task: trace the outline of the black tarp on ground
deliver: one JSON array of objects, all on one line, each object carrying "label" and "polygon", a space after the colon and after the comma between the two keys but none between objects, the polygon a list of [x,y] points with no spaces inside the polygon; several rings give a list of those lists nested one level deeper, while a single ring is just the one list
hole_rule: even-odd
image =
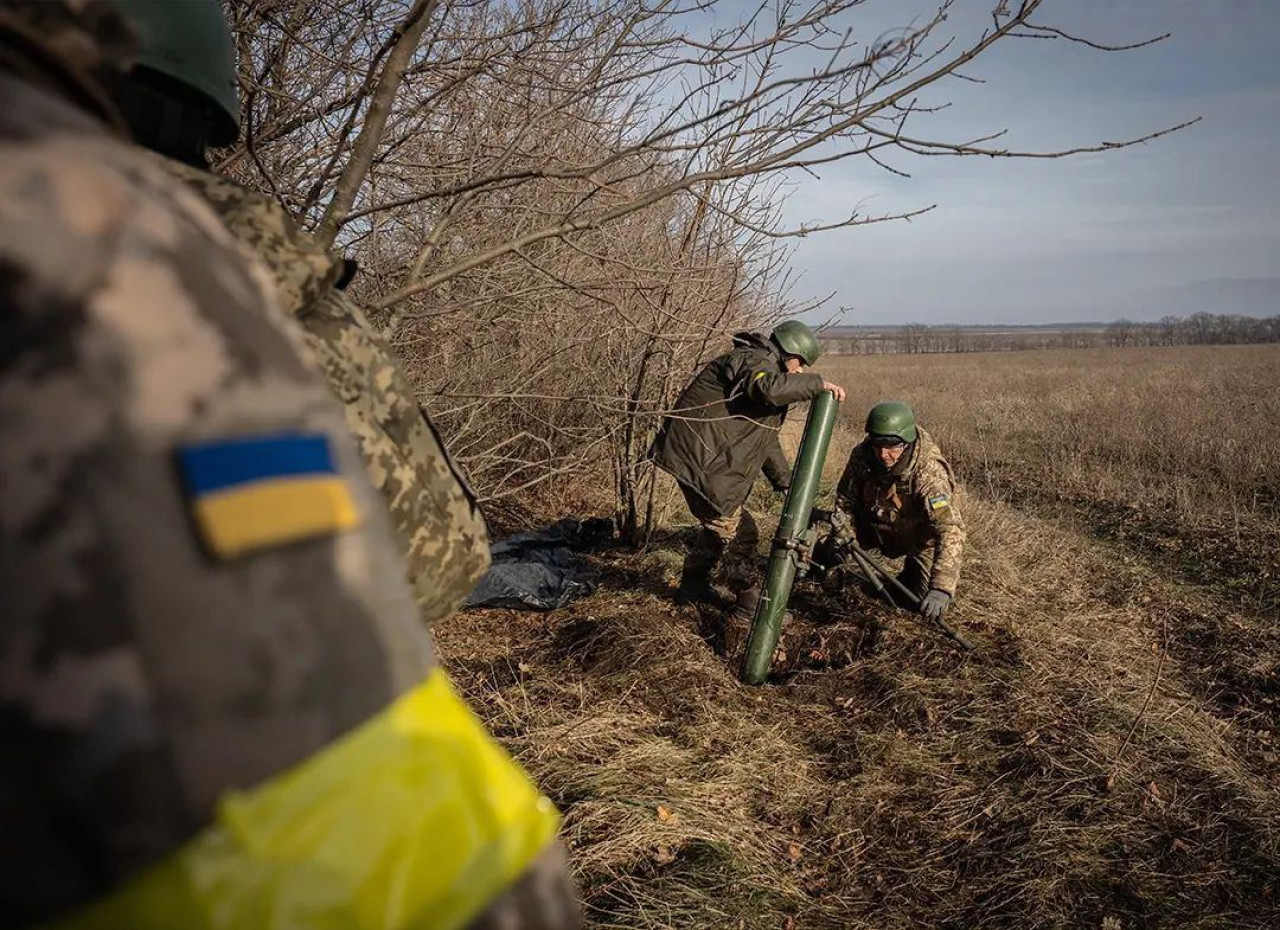
[{"label": "black tarp on ground", "polygon": [[584,561],[578,553],[596,548],[610,541],[613,535],[612,521],[604,518],[590,518],[584,521],[568,517],[544,529],[514,535],[494,543],[491,548],[491,567],[466,599],[463,608],[496,607],[530,610],[553,610],[594,591],[598,580],[595,572]]}]

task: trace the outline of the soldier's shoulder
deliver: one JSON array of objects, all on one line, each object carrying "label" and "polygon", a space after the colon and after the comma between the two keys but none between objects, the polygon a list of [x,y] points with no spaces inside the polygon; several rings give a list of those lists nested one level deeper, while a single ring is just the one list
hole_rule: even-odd
[{"label": "soldier's shoulder", "polygon": [[852,485],[868,481],[871,476],[870,464],[867,454],[867,445],[865,440],[854,447],[846,462],[839,483],[842,493],[848,493]]},{"label": "soldier's shoulder", "polygon": [[914,468],[917,486],[926,491],[942,488],[953,489],[955,482],[954,474],[950,464],[946,459],[936,441],[921,429],[920,446],[920,453]]},{"label": "soldier's shoulder", "polygon": [[[77,330],[117,347],[135,347],[123,354],[136,370],[131,392],[150,413],[169,405],[158,379],[160,360],[169,349],[188,361],[166,374],[176,384],[248,363],[239,346],[261,346],[258,362],[268,361],[290,377],[301,378],[306,369],[296,357],[296,344],[260,310],[270,302],[266,272],[240,249],[206,206],[137,150],[104,133],[64,132],[58,129],[57,101],[53,101],[54,120],[17,137],[0,129],[0,260],[10,271],[4,283],[10,308],[29,325],[32,344],[73,338]],[[176,405],[181,391],[169,391]]]},{"label": "soldier's shoulder", "polygon": [[281,305],[286,312],[295,315],[310,306],[334,285],[342,270],[342,263],[312,235],[300,227],[290,213],[275,200],[232,179],[216,175],[155,155],[156,162],[169,174],[197,193],[213,209],[235,238],[258,257],[270,272],[275,283]]},{"label": "soldier's shoulder", "polygon": [[846,471],[855,472],[864,472],[868,471],[870,467],[870,463],[868,455],[870,446],[864,437],[853,449],[850,453],[846,465]]}]

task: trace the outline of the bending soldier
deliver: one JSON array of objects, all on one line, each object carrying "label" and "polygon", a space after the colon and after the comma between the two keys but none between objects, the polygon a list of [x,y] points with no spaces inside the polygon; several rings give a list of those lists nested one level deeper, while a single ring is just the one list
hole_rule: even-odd
[{"label": "bending soldier", "polygon": [[777,492],[786,491],[791,471],[777,437],[790,404],[807,401],[828,389],[843,401],[844,389],[805,369],[815,363],[821,350],[813,330],[799,321],[785,321],[768,335],[744,332],[734,336],[732,351],[707,364],[685,389],[658,434],[651,456],[656,464],[676,478],[692,515],[700,525],[699,535],[684,564],[677,597],[684,602],[718,601],[711,579],[721,561],[725,579],[743,611],[751,608],[759,592],[753,565],[759,534],[754,518],[743,506],[756,477],[762,471]]},{"label": "bending soldier", "polygon": [[951,469],[934,440],[917,423],[912,409],[905,403],[890,401],[875,405],[866,419],[866,438],[852,451],[837,487],[834,542],[838,550],[840,536],[850,525],[860,546],[878,550],[889,558],[906,557],[899,580],[921,599],[920,612],[933,621],[942,617],[954,596],[960,573],[965,530],[955,497],[955,480]]},{"label": "bending soldier", "polygon": [[98,2],[5,3],[0,1],[0,297],[10,319],[0,375],[0,585],[8,597],[0,621],[0,925],[133,928],[282,926],[459,927],[471,924],[550,928],[578,926],[554,839],[555,811],[467,712],[438,667],[410,596],[386,517],[335,401],[283,323],[266,269],[248,258],[210,209],[144,153],[121,142],[125,126],[105,91],[127,29]]}]

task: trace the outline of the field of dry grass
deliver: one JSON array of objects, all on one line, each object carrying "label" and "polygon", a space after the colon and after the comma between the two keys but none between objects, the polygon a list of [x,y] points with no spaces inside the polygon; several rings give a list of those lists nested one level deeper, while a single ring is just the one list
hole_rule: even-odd
[{"label": "field of dry grass", "polygon": [[687,537],[677,508],[670,531],[647,553],[612,552],[600,557],[605,582],[596,594],[548,616],[486,610],[458,615],[439,630],[443,658],[476,708],[566,813],[564,831],[594,927],[666,928],[1274,927],[1280,925],[1280,645],[1276,589],[1280,475],[1280,351],[1270,347],[849,359],[828,370],[853,389],[828,471],[832,479],[857,436],[859,413],[878,398],[906,398],[941,440],[961,475],[971,547],[952,619],[979,647],[965,658],[930,631],[852,591],[834,597],[809,584],[798,589],[776,681],[760,690],[738,685],[731,664],[713,649],[719,617],[672,605],[669,595]]}]

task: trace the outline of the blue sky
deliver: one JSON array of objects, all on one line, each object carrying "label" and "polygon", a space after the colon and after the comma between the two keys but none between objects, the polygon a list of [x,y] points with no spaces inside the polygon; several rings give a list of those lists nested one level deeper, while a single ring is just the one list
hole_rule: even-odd
[{"label": "blue sky", "polygon": [[[1134,136],[1200,115],[1203,122],[1170,137],[1133,149],[1049,162],[893,156],[892,165],[913,175],[900,179],[859,158],[823,168],[819,178],[799,181],[786,199],[788,223],[830,221],[859,202],[870,213],[896,212],[936,203],[938,209],[917,220],[817,234],[798,242],[792,263],[800,278],[791,295],[797,301],[834,294],[816,320],[843,306],[847,323],[1035,322],[1157,318],[1166,313],[1215,312],[1280,313],[1280,0],[1050,0],[1038,18],[1112,44],[1172,31],[1172,38],[1149,48],[1111,55],[1060,42],[1010,41],[965,70],[986,84],[951,83],[942,89],[952,108],[916,126],[938,138],[959,139],[1008,128],[1007,144],[1040,150]],[[870,0],[847,15],[855,36],[871,38],[932,9],[925,0]],[[959,0],[953,20],[959,32],[988,19],[993,0]]]}]

